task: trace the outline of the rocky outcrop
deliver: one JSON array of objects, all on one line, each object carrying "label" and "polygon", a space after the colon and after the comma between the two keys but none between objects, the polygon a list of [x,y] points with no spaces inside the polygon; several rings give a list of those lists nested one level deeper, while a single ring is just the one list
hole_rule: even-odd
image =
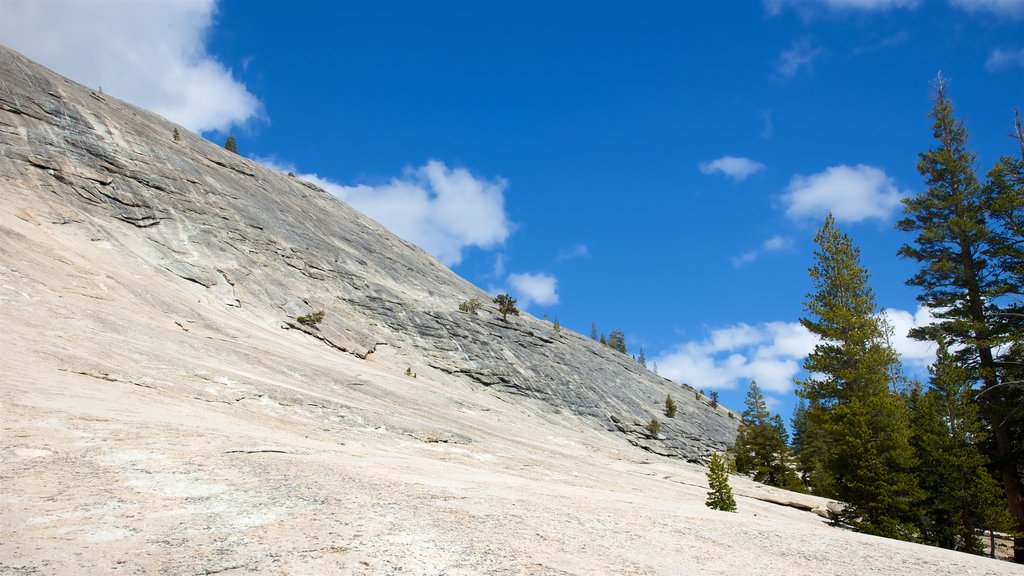
[{"label": "rocky outcrop", "polygon": [[[713,408],[694,397],[693,391],[653,374],[629,358],[580,335],[527,315],[504,321],[490,304],[474,315],[458,312],[459,303],[474,297],[487,302],[489,297],[428,255],[314,185],[277,172],[225,150],[153,114],[67,80],[4,48],[0,48],[0,176],[5,200],[34,206],[34,217],[90,234],[169,283],[200,289],[207,299],[252,322],[278,330],[302,330],[341,352],[441,381],[467,380],[509,395],[539,400],[552,411],[578,416],[647,450],[699,462],[733,442],[737,420],[723,407]],[[296,316],[323,309],[325,318],[316,328],[298,324]],[[672,392],[679,410],[672,420],[662,416],[663,401]],[[661,421],[661,433],[654,438],[643,426],[655,417]],[[97,369],[117,374],[118,366]]]}]

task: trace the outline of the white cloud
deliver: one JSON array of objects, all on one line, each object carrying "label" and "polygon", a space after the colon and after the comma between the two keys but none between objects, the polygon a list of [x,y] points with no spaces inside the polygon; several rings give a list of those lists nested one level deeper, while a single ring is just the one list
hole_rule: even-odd
[{"label": "white cloud", "polygon": [[[1009,49],[997,48],[992,51],[986,62],[985,66],[987,70],[992,71],[1008,68],[1019,67],[1024,68],[1024,48],[1015,50]],[[1024,2],[1022,2],[1021,6],[1024,6]]]},{"label": "white cloud", "polygon": [[788,238],[776,235],[764,241],[759,248],[747,252],[739,256],[731,258],[734,267],[739,268],[745,265],[756,261],[762,254],[781,251],[787,249],[792,246],[792,240]]},{"label": "white cloud", "polygon": [[815,60],[822,54],[822,50],[806,40],[795,41],[788,50],[783,51],[776,63],[776,71],[783,77],[788,78],[794,76],[803,68],[810,68]]},{"label": "white cloud", "polygon": [[[349,186],[337,183],[313,174],[298,174],[298,177],[318,185],[382,224],[398,236],[421,247],[450,267],[461,262],[463,250],[470,247],[488,249],[504,243],[513,228],[504,210],[504,192],[508,185],[504,179],[487,180],[478,178],[464,168],[449,169],[444,162],[432,160],[417,168],[407,167],[400,178],[393,178],[386,184],[376,186],[364,185]],[[264,158],[255,158],[261,163],[282,172],[297,171],[291,165]],[[499,265],[503,273],[504,263],[502,259]]]},{"label": "white cloud", "polygon": [[[793,386],[793,378],[804,373],[802,369],[803,360],[820,340],[797,322],[771,322],[754,325],[744,324],[715,329],[704,339],[685,342],[652,359],[659,366],[659,373],[678,382],[689,384],[695,388],[716,389],[733,389],[755,379],[766,392],[781,394],[789,392]],[[929,324],[932,318],[927,309],[919,308],[915,313],[897,309],[886,309],[884,313],[894,328],[893,346],[900,354],[908,369],[920,372],[934,360],[934,345],[909,339],[906,334],[912,328]]]},{"label": "white cloud", "polygon": [[764,165],[745,157],[724,156],[713,161],[700,163],[698,167],[701,173],[706,174],[720,173],[738,182],[763,169]]},{"label": "white cloud", "polygon": [[817,338],[797,323],[774,322],[756,325],[743,324],[714,330],[703,340],[686,342],[655,358],[661,374],[679,382],[687,383],[696,388],[730,389],[755,379],[764,390],[783,394],[792,388],[792,380],[801,370],[801,359],[813,349]]},{"label": "white cloud", "polygon": [[532,303],[543,305],[552,305],[558,303],[557,286],[557,279],[552,275],[540,273],[536,274],[528,273],[516,274],[509,274],[508,280],[513,290],[522,302],[524,307]]},{"label": "white cloud", "polygon": [[776,15],[780,13],[787,7],[791,6],[805,13],[821,6],[837,11],[852,11],[856,10],[867,11],[884,11],[899,8],[906,8],[911,9],[915,8],[920,4],[920,0],[826,0],[822,2],[817,2],[810,0],[764,0],[765,8],[771,14]]},{"label": "white cloud", "polygon": [[108,0],[100,2],[57,0],[37,1],[3,0],[0,18],[0,37],[5,45],[76,81],[153,111],[194,131],[226,130],[262,115],[262,105],[242,84],[233,78],[231,71],[208,54],[205,48],[206,34],[213,22],[215,0],[189,0],[150,2]]},{"label": "white cloud", "polygon": [[794,219],[822,217],[830,211],[838,221],[856,222],[871,218],[888,219],[901,205],[901,200],[908,195],[899,191],[893,180],[880,169],[864,165],[851,166],[839,165],[810,176],[797,175],[792,178],[783,197],[787,215]]},{"label": "white cloud", "polygon": [[994,15],[1015,18],[1024,17],[1024,3],[1020,0],[950,0],[950,4],[957,7],[972,13],[979,12],[988,12]]},{"label": "white cloud", "polygon": [[884,313],[894,330],[893,347],[900,353],[904,363],[908,368],[924,369],[935,360],[936,348],[933,342],[913,340],[908,337],[909,329],[930,325],[933,321],[933,317],[929,309],[921,306],[913,314],[908,311],[896,309],[885,309]]},{"label": "white cloud", "polygon": [[771,110],[766,110],[761,112],[761,129],[759,134],[762,139],[770,139],[774,132],[773,114]]},{"label": "white cloud", "polygon": [[836,9],[850,9],[872,11],[882,11],[897,8],[914,8],[919,4],[919,0],[826,0],[826,4],[831,8]]},{"label": "white cloud", "polygon": [[577,244],[574,246],[567,249],[560,250],[556,258],[559,261],[569,260],[579,258],[586,258],[590,255],[588,247],[583,244]]}]

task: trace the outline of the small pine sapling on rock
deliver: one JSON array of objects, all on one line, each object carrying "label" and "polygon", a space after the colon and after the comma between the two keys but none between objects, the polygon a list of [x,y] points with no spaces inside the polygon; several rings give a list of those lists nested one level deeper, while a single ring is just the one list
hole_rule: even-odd
[{"label": "small pine sapling on rock", "polygon": [[651,436],[657,437],[660,431],[661,426],[657,419],[652,418],[650,422],[644,428],[649,432]]},{"label": "small pine sapling on rock", "polygon": [[735,512],[736,508],[735,500],[728,482],[728,473],[723,459],[720,454],[714,453],[711,458],[707,475],[710,490],[707,494],[706,506],[715,510]]},{"label": "small pine sapling on rock", "polygon": [[465,313],[475,315],[478,310],[483,306],[479,299],[473,298],[459,304],[459,310]]},{"label": "small pine sapling on rock", "polygon": [[507,315],[512,314],[519,317],[520,312],[516,306],[516,300],[512,298],[509,294],[505,293],[506,294],[500,294],[493,299],[493,301],[498,307],[499,311],[502,315],[503,321],[507,322]]},{"label": "small pine sapling on rock", "polygon": [[181,136],[179,131],[177,127],[175,127],[172,132],[172,137],[174,141],[180,141]]},{"label": "small pine sapling on rock", "polygon": [[229,135],[226,140],[224,146],[225,149],[236,154],[238,154],[237,144],[234,135]]},{"label": "small pine sapling on rock", "polygon": [[669,418],[674,418],[676,414],[677,410],[677,406],[674,400],[669,393],[665,401],[665,416]]}]

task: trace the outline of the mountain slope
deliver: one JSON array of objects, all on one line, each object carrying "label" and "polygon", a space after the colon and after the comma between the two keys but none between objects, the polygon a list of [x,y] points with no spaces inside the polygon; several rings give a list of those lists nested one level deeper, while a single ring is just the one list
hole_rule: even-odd
[{"label": "mountain slope", "polygon": [[[1011,564],[830,529],[819,516],[777,502],[809,510],[825,502],[733,478],[740,513],[716,513],[704,507],[704,470],[677,457],[697,459],[731,440],[733,420],[679,393],[680,414],[666,424],[665,439],[651,439],[638,430],[676,387],[589,340],[528,317],[502,322],[491,308],[474,318],[456,311],[459,301],[484,295],[426,255],[314,187],[257,166],[185,132],[175,142],[172,125],[144,111],[76,85],[7,50],[0,51],[0,573],[319,574],[822,574],[1014,574]],[[328,313],[320,330],[303,330],[290,319],[321,307]],[[630,443],[674,456],[645,453]]]},{"label": "mountain slope", "polygon": [[[75,85],[5,50],[2,61],[4,123],[0,143],[6,151],[1,170],[18,202],[47,205],[43,220],[64,222],[61,229],[84,227],[110,242],[112,249],[137,260],[128,266],[141,267],[173,286],[201,286],[204,299],[235,309],[235,316],[270,327],[315,310],[325,310],[326,318],[317,330],[306,330],[337,349],[443,381],[467,379],[592,418],[596,426],[625,434],[632,441],[654,451],[699,461],[733,442],[736,424],[724,409],[716,410],[625,357],[567,330],[557,334],[550,324],[525,315],[503,323],[491,304],[478,315],[458,313],[458,303],[470,298],[490,299],[416,247],[405,242],[319,188],[251,162],[180,129],[181,140],[172,139],[174,125],[150,113]],[[663,439],[653,440],[642,427],[659,414],[666,395],[675,391],[680,415],[663,423]]]}]

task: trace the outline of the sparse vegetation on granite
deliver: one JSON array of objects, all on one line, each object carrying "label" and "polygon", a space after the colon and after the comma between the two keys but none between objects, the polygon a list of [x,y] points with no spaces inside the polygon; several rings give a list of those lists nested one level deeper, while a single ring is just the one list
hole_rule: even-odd
[{"label": "sparse vegetation on granite", "polygon": [[459,304],[459,311],[469,314],[474,314],[483,306],[480,300],[476,298],[472,298]]},{"label": "sparse vegetation on granite", "polygon": [[303,325],[315,328],[325,317],[325,313],[322,309],[296,318],[297,322]]}]

